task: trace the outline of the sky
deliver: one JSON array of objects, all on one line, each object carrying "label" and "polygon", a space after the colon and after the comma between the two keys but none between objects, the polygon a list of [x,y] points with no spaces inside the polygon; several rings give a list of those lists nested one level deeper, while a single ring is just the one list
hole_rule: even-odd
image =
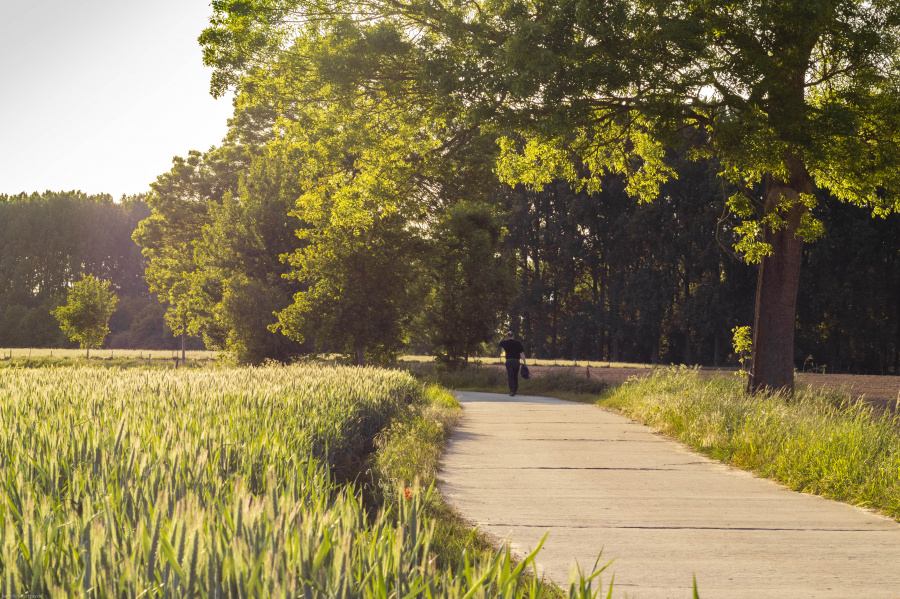
[{"label": "sky", "polygon": [[212,12],[208,0],[0,0],[0,194],[79,190],[91,194],[108,193],[115,197],[145,192],[158,175],[170,170],[173,156],[186,156],[190,149],[205,151],[222,141],[232,112],[231,96],[216,100],[208,93],[211,70],[202,65],[202,52],[197,40]]}]

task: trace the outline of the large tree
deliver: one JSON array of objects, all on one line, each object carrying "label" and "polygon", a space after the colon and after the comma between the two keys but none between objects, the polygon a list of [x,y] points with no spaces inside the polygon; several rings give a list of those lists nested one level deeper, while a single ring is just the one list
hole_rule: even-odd
[{"label": "large tree", "polygon": [[[900,5],[892,0],[687,0],[680,2],[649,0],[499,0],[480,2],[417,0],[322,1],[312,0],[215,1],[212,26],[203,36],[206,62],[215,67],[214,88],[240,82],[288,51],[303,47],[301,65],[328,64],[320,95],[366,93],[372,89],[397,90],[401,82],[408,98],[447,98],[445,107],[463,111],[470,124],[492,123],[513,133],[504,144],[500,173],[510,182],[542,186],[558,176],[597,190],[606,172],[624,173],[630,194],[648,201],[657,196],[660,183],[674,175],[665,158],[665,147],[686,146],[695,157],[715,157],[740,193],[726,200],[730,210],[744,219],[739,250],[759,265],[752,368],[748,389],[792,389],[795,310],[803,243],[820,236],[824,227],[812,217],[818,185],[839,200],[867,206],[880,216],[900,208],[900,62],[898,56]],[[319,41],[348,38],[379,40],[378,44],[336,47]]]},{"label": "large tree", "polygon": [[[267,157],[263,147],[271,135],[274,118],[270,106],[243,107],[238,97],[236,110],[223,145],[203,153],[193,150],[186,158],[174,157],[172,170],[158,177],[147,200],[153,214],[141,222],[133,237],[147,259],[146,280],[167,307],[166,321],[176,336],[184,337],[202,334],[207,347],[229,351],[242,363],[260,363],[266,359],[286,360],[299,354],[299,348],[266,329],[274,321],[273,310],[284,306],[291,295],[280,277],[284,268],[278,256],[293,249],[295,223],[287,214],[294,179],[279,172],[282,164]],[[253,318],[247,318],[251,305],[258,309]]]},{"label": "large tree", "polygon": [[[322,352],[344,354],[360,366],[368,363],[383,364],[393,362],[403,347],[405,326],[412,318],[419,299],[421,286],[416,281],[416,238],[407,231],[404,220],[395,215],[375,218],[366,224],[355,223],[351,225],[317,223],[304,235],[305,246],[289,257],[293,270],[290,276],[307,284],[309,289],[296,294],[292,303],[277,314],[278,324],[272,328],[299,342],[310,341]],[[335,215],[331,210],[315,215],[301,207],[298,212],[310,219],[330,219]]]},{"label": "large tree", "polygon": [[[435,238],[430,233],[448,207],[465,200],[483,202],[499,185],[486,156],[497,153],[496,145],[442,106],[440,97],[416,92],[409,75],[419,68],[401,48],[413,49],[389,26],[362,32],[351,27],[317,36],[316,31],[273,54],[270,63],[239,72],[241,101],[248,106],[273,105],[281,117],[274,138],[267,142],[267,152],[282,158],[296,185],[295,207],[291,214],[298,220],[299,247],[289,254],[290,278],[302,285],[292,304],[278,313],[278,325],[271,328],[325,350],[345,353],[359,363],[389,361],[403,346],[409,325],[422,305],[430,254],[426,249]],[[392,74],[360,90],[323,89],[322,82],[329,76],[349,82],[379,70],[378,58],[388,53],[394,57]],[[348,54],[362,58],[358,62],[343,61]]]},{"label": "large tree", "polygon": [[[296,109],[297,120],[284,126],[280,135],[269,144],[269,150],[289,160],[291,173],[298,191],[290,214],[296,219],[299,242],[293,252],[285,255],[290,268],[285,277],[300,283],[303,289],[294,294],[293,302],[277,313],[278,324],[272,327],[296,341],[309,343],[321,351],[345,354],[358,364],[391,362],[403,346],[405,330],[419,301],[421,285],[417,283],[421,261],[420,229],[412,224],[418,219],[419,198],[415,192],[411,166],[403,159],[406,154],[432,146],[435,141],[416,139],[424,121],[419,113],[397,106],[379,107],[367,98],[351,97],[342,102],[320,103],[303,92],[305,99]],[[306,78],[288,83],[270,75],[257,77],[259,87],[272,87],[267,91],[248,92],[247,96],[261,102],[269,93],[290,95],[311,83]]]}]

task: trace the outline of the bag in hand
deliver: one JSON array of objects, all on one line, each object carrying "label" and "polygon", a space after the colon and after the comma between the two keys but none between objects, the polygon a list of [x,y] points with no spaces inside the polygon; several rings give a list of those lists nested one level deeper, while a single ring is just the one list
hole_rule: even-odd
[{"label": "bag in hand", "polygon": [[530,377],[530,372],[527,366],[523,364],[521,367],[520,372],[523,379],[529,379]]}]

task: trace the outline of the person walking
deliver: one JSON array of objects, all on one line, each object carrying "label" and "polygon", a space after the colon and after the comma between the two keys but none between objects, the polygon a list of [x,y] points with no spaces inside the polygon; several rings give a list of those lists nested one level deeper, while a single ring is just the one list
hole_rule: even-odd
[{"label": "person walking", "polygon": [[503,341],[500,342],[499,346],[505,357],[505,364],[510,392],[510,396],[515,396],[518,388],[518,377],[521,365],[525,363],[525,358],[524,347],[522,343],[514,338],[513,332],[507,332]]}]

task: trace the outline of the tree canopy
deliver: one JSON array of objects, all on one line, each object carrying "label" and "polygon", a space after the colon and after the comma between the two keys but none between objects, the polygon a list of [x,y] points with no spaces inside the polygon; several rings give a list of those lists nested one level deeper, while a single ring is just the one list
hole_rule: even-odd
[{"label": "tree canopy", "polygon": [[792,388],[795,315],[803,242],[819,238],[825,229],[813,210],[827,198],[864,206],[881,216],[900,209],[900,58],[900,6],[888,0],[754,0],[737,4],[720,0],[691,0],[673,3],[648,0],[599,0],[448,2],[426,0],[394,1],[225,0],[215,3],[211,27],[201,36],[206,64],[214,67],[213,92],[220,93],[229,85],[254,95],[271,82],[296,106],[365,106],[370,115],[389,108],[420,116],[409,152],[395,155],[379,185],[407,180],[398,175],[425,157],[441,157],[471,130],[499,138],[498,172],[505,181],[539,188],[559,178],[592,192],[601,189],[607,174],[621,174],[629,194],[645,201],[658,197],[661,185],[677,175],[666,156],[676,150],[693,159],[714,159],[720,174],[735,190],[721,203],[741,220],[736,248],[751,262],[759,262],[751,389]]}]

